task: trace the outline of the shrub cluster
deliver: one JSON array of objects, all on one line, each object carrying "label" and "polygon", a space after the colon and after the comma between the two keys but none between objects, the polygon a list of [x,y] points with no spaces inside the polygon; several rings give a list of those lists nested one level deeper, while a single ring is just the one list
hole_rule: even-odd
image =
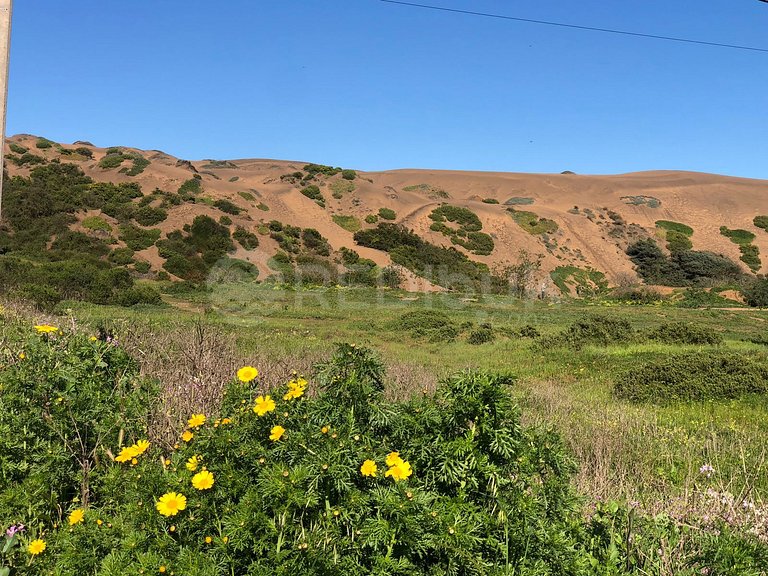
[{"label": "shrub cluster", "polygon": [[723,342],[723,338],[721,334],[705,327],[694,324],[682,322],[676,322],[672,323],[665,323],[656,328],[648,333],[648,339],[670,344],[691,345],[718,345]]},{"label": "shrub cluster", "polygon": [[[461,246],[475,254],[482,255],[488,255],[494,250],[494,242],[490,235],[480,232],[482,224],[478,216],[466,208],[447,205],[443,205],[433,210],[429,217],[434,221],[429,229],[440,232],[450,238],[452,243]],[[457,229],[445,224],[446,221],[457,224]]]},{"label": "shrub cluster", "polygon": [[638,367],[634,368],[616,381],[614,391],[618,397],[637,402],[651,402],[664,403],[673,401],[730,399],[737,398],[750,394],[765,394],[768,390],[768,363],[764,357],[760,357],[731,352],[694,352],[674,354],[660,359],[651,360]]}]

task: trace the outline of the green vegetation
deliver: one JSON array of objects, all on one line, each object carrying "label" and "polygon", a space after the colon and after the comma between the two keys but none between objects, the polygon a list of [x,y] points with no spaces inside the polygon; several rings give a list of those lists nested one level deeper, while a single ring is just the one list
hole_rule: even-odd
[{"label": "green vegetation", "polygon": [[245,200],[250,202],[254,202],[256,201],[256,197],[250,192],[246,191],[238,191],[238,195],[244,199]]},{"label": "green vegetation", "polygon": [[370,215],[366,215],[365,219],[364,219],[366,223],[371,224],[375,224],[379,221],[379,216],[375,214],[368,214]]},{"label": "green vegetation", "polygon": [[669,232],[676,232],[683,235],[688,237],[692,236],[694,231],[691,227],[681,223],[671,221],[661,220],[657,220],[655,223],[657,227]]},{"label": "green vegetation", "polygon": [[626,204],[636,206],[645,206],[653,209],[657,208],[661,206],[661,201],[654,197],[648,196],[639,195],[635,196],[625,196],[620,199]]},{"label": "green vegetation", "polygon": [[341,171],[341,175],[344,180],[351,181],[356,179],[357,175],[356,171],[349,169],[344,169]]},{"label": "green vegetation", "polygon": [[51,148],[54,144],[53,142],[45,138],[40,138],[36,141],[35,146],[39,149],[47,149]]},{"label": "green vegetation", "polygon": [[259,246],[259,240],[257,235],[240,226],[237,226],[235,231],[232,235],[234,240],[238,242],[245,250],[253,250]]},{"label": "green vegetation", "polygon": [[239,215],[241,211],[240,207],[235,204],[229,200],[225,199],[220,199],[213,202],[213,206],[222,211],[228,214],[235,215]]},{"label": "green vegetation", "polygon": [[185,200],[190,200],[192,199],[203,191],[202,186],[202,178],[195,174],[195,177],[187,180],[181,184],[178,190],[178,194]]},{"label": "green vegetation", "polygon": [[[304,166],[303,170],[311,176],[319,175],[317,174],[328,176],[333,176],[343,171],[341,168],[335,168],[330,166],[312,163]],[[299,172],[298,178],[302,178],[303,175]]]},{"label": "green vegetation", "polygon": [[441,188],[426,184],[418,184],[404,187],[402,191],[411,192],[420,192],[426,194],[431,199],[447,199],[451,197],[446,191]]},{"label": "green vegetation", "polygon": [[505,201],[504,205],[510,206],[519,205],[530,205],[534,204],[534,199],[529,197],[512,197]]},{"label": "green vegetation", "polygon": [[473,261],[457,250],[439,247],[429,243],[408,229],[392,223],[380,223],[376,228],[358,231],[354,237],[355,243],[388,252],[393,261],[436,284],[447,288],[468,291],[477,290],[481,284],[491,280],[487,266]]},{"label": "green vegetation", "polygon": [[129,176],[136,176],[140,174],[150,165],[150,161],[143,157],[137,154],[128,156],[132,159],[133,163],[132,167],[125,173]]},{"label": "green vegetation", "polygon": [[13,142],[9,142],[9,148],[13,153],[21,155],[26,153],[28,152],[28,148]]},{"label": "green vegetation", "polygon": [[395,211],[391,209],[382,207],[378,212],[378,217],[382,218],[382,219],[391,221],[395,220],[397,216]]},{"label": "green vegetation", "polygon": [[356,232],[362,228],[362,225],[359,219],[354,216],[346,215],[335,214],[331,217],[335,223],[342,228],[350,232]]},{"label": "green vegetation", "polygon": [[153,207],[149,205],[145,205],[135,209],[133,212],[133,219],[142,226],[152,226],[164,221],[167,219],[168,214],[166,210],[162,208]]},{"label": "green vegetation", "polygon": [[232,183],[236,182],[241,178],[238,176],[233,176],[228,179],[228,182]]},{"label": "green vegetation", "polygon": [[627,248],[627,253],[637,268],[638,274],[648,283],[672,286],[693,286],[707,284],[712,282],[727,283],[739,280],[743,275],[739,266],[723,256],[711,253],[688,250],[673,252],[671,257],[667,257],[652,239],[644,239],[634,243]]},{"label": "green vegetation", "polygon": [[101,159],[98,164],[100,168],[107,169],[112,169],[120,166],[126,158],[121,154],[108,154]]},{"label": "green vegetation", "polygon": [[96,216],[91,216],[83,219],[81,225],[85,228],[89,230],[106,232],[108,233],[112,231],[112,228],[107,221],[100,217]]},{"label": "green vegetation", "polygon": [[753,220],[753,224],[757,227],[762,229],[768,231],[768,216],[764,215],[758,215]]},{"label": "green vegetation", "polygon": [[731,241],[739,246],[741,254],[741,260],[746,263],[753,272],[759,271],[761,265],[761,261],[759,257],[759,248],[751,243],[755,240],[755,235],[747,230],[739,229],[730,229],[725,226],[720,226],[720,233],[724,236],[728,237]]},{"label": "green vegetation", "polygon": [[615,393],[620,397],[636,402],[667,402],[685,400],[707,400],[732,399],[754,394],[764,394],[768,392],[768,363],[765,356],[755,357],[733,352],[714,353],[691,352],[693,353],[674,354],[660,360],[652,360],[629,372],[616,382]]},{"label": "green vegetation", "polygon": [[330,183],[330,187],[333,197],[337,199],[341,198],[346,194],[352,193],[356,188],[355,184],[349,180],[344,179],[340,180],[336,180]]},{"label": "green vegetation", "polygon": [[325,208],[325,199],[318,186],[314,185],[311,185],[304,188],[299,192],[305,196],[313,200],[321,207]]},{"label": "green vegetation", "polygon": [[[494,240],[488,235],[478,231],[482,229],[482,224],[479,218],[470,210],[466,208],[446,205],[434,209],[429,216],[434,222],[430,227],[432,231],[437,231],[450,238],[452,243],[461,246],[475,254],[482,255],[488,255],[494,250]],[[453,228],[445,224],[446,221],[458,224],[458,228]]]},{"label": "green vegetation", "polygon": [[544,218],[539,218],[537,214],[527,211],[519,211],[512,208],[507,208],[507,210],[517,224],[527,232],[532,235],[549,234],[558,230],[558,226],[556,222],[552,220]]},{"label": "green vegetation", "polygon": [[584,269],[573,266],[559,266],[550,272],[550,276],[553,282],[563,295],[575,295],[581,297],[598,295],[606,293],[608,289],[608,283],[605,277],[604,273],[590,268]]},{"label": "green vegetation", "polygon": [[499,202],[497,199],[493,198],[485,198],[481,201],[484,203],[489,204],[499,204]]}]

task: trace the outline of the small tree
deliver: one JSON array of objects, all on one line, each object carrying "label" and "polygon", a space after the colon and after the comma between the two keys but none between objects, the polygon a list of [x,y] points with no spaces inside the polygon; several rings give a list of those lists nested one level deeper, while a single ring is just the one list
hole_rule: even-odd
[{"label": "small tree", "polygon": [[538,272],[540,270],[543,257],[541,254],[534,256],[526,250],[521,249],[518,254],[518,259],[516,264],[505,263],[499,264],[494,270],[494,275],[502,279],[503,286],[508,287],[513,295],[519,298],[523,298],[527,297]]}]

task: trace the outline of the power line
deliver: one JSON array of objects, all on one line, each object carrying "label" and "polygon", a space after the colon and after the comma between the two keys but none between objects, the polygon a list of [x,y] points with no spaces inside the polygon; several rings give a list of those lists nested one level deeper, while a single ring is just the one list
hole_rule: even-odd
[{"label": "power line", "polygon": [[379,0],[382,2],[404,6],[428,9],[446,12],[506,20],[552,26],[582,30],[654,39],[724,48],[743,50],[767,53],[768,48],[763,48],[706,41],[684,38],[650,34],[603,28],[532,19],[458,9],[394,0]]}]

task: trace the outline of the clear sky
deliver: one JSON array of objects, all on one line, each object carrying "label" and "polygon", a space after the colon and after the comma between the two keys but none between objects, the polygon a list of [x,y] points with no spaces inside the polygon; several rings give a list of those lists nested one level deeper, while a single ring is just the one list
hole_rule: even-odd
[{"label": "clear sky", "polygon": [[[183,158],[269,158],[310,161],[366,170],[424,168],[542,172],[614,173],[656,169],[685,169],[768,179],[768,54],[652,40],[410,8],[371,0],[132,0],[16,0],[15,5],[7,134],[34,133],[62,142],[88,140],[99,146],[123,145],[162,150]],[[421,0],[427,4],[513,16],[768,48],[768,4],[755,0],[579,0]]]}]

